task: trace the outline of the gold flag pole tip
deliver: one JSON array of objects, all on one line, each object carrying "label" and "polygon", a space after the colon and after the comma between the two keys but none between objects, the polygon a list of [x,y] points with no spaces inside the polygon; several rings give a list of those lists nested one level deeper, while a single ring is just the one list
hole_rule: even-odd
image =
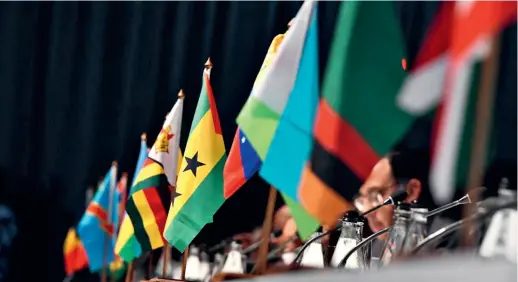
[{"label": "gold flag pole tip", "polygon": [[185,96],[183,90],[180,90],[178,94],[178,98],[181,99],[183,99]]},{"label": "gold flag pole tip", "polygon": [[209,57],[206,62],[205,64],[205,68],[208,68],[209,69],[213,67],[213,65],[211,61],[210,57]]},{"label": "gold flag pole tip", "polygon": [[143,141],[147,140],[147,135],[145,132],[141,134],[141,140],[145,140]]},{"label": "gold flag pole tip", "polygon": [[126,176],[127,178],[128,174],[127,172],[123,172],[122,175],[122,176]]},{"label": "gold flag pole tip", "polygon": [[113,162],[112,160],[112,165],[117,166],[118,164],[118,163],[115,159]]}]

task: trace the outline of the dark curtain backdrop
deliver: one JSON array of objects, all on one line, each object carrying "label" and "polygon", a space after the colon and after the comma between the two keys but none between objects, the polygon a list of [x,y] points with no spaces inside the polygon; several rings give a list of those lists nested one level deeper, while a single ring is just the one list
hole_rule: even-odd
[{"label": "dark curtain backdrop", "polygon": [[[213,62],[212,83],[228,150],[236,128],[235,118],[248,96],[269,44],[276,34],[285,32],[287,23],[296,13],[302,2],[218,2],[0,2],[0,202],[11,207],[16,214],[19,229],[10,258],[12,281],[23,279],[43,281],[60,281],[63,277],[62,245],[67,229],[77,223],[84,210],[84,191],[107,172],[112,160],[119,160],[119,171],[133,174],[141,133],[148,132],[150,146],[166,115],[175,101],[180,88],[186,92],[182,141],[184,146],[200,90],[203,65],[209,55]],[[203,231],[196,241],[211,244],[233,233],[250,230],[262,222],[267,195],[267,185],[256,177],[224,205],[215,217],[215,222]],[[437,3],[400,2],[396,5],[407,40],[408,59],[411,64]],[[320,3],[319,17],[321,69],[324,69],[339,2]],[[516,163],[516,94],[504,101],[507,113],[501,118],[512,131],[506,141],[514,147],[511,162]],[[508,52],[514,55],[510,69],[516,78],[516,53]],[[394,58],[397,65],[402,58]]]}]

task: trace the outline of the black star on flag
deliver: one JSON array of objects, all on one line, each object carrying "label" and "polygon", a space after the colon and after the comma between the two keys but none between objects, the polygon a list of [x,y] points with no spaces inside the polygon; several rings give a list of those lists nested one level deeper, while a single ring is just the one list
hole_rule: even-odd
[{"label": "black star on flag", "polygon": [[183,172],[189,171],[190,169],[195,177],[196,175],[197,168],[206,165],[203,163],[198,161],[198,152],[196,152],[192,158],[185,156],[185,161],[186,159],[187,164]]},{"label": "black star on flag", "polygon": [[171,199],[171,205],[174,206],[174,202],[177,197],[182,195],[176,191],[176,187],[175,186],[172,190]]}]

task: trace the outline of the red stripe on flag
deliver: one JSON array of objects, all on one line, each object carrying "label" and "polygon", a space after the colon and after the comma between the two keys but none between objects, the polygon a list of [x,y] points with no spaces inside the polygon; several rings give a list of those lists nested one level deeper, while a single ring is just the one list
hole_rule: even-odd
[{"label": "red stripe on flag", "polygon": [[156,223],[160,233],[161,234],[163,233],[166,221],[167,215],[165,210],[164,210],[162,202],[160,197],[156,190],[156,188],[149,188],[143,190],[148,204],[152,211],[154,215]]},{"label": "red stripe on flag", "polygon": [[70,252],[66,253],[64,259],[65,267],[65,271],[67,275],[70,275],[74,273],[87,267],[88,266],[88,262],[86,253],[80,241],[78,240],[77,244]]},{"label": "red stripe on flag", "polygon": [[245,176],[242,161],[240,150],[239,129],[237,129],[234,138],[228,157],[225,164],[223,173],[224,183],[224,196],[226,200],[235,193],[247,180]]},{"label": "red stripe on flag", "polygon": [[209,102],[215,130],[216,133],[222,135],[222,131],[219,118],[215,100],[213,94],[213,92],[208,75],[204,73],[203,75],[206,86],[207,93]]},{"label": "red stripe on flag", "polygon": [[87,212],[96,217],[102,222],[106,222],[107,220],[107,212],[103,209],[105,208],[101,207],[98,203],[92,202],[87,208]]},{"label": "red stripe on flag", "polygon": [[450,36],[454,6],[455,2],[452,1],[442,2],[440,9],[434,18],[434,20],[427,32],[418,54],[414,65],[411,69],[417,69],[427,64],[443,54],[448,50],[450,41],[447,40]]},{"label": "red stripe on flag", "polygon": [[517,7],[516,1],[507,2],[495,1],[477,1],[466,5],[472,5],[464,11],[462,11],[462,6],[464,3],[455,2],[459,9],[455,13],[455,20],[452,37],[454,39],[451,47],[454,60],[461,59],[462,55],[470,49],[477,39],[483,36],[487,36],[491,37],[496,35],[504,27],[512,22],[516,21]]},{"label": "red stripe on flag", "polygon": [[359,178],[364,179],[369,175],[373,167],[380,158],[378,155],[355,129],[338,115],[330,106],[326,100],[322,99],[319,105],[318,114],[314,129],[314,133],[315,137],[322,147],[334,155],[349,167]]}]

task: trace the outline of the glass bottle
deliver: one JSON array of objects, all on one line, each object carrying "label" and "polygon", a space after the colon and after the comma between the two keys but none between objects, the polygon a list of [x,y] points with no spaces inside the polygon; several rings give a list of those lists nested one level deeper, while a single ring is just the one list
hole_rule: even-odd
[{"label": "glass bottle", "polygon": [[389,235],[382,252],[379,262],[382,265],[386,265],[399,256],[403,248],[403,242],[407,234],[410,222],[411,213],[410,210],[410,205],[406,203],[398,203],[397,207],[394,212],[393,221],[394,222],[389,233]]},{"label": "glass bottle", "polygon": [[423,208],[411,208],[411,221],[410,226],[408,230],[407,236],[405,238],[403,246],[403,251],[402,251],[404,255],[410,254],[419,243],[426,238],[427,234],[427,220],[426,215],[429,209]]}]

